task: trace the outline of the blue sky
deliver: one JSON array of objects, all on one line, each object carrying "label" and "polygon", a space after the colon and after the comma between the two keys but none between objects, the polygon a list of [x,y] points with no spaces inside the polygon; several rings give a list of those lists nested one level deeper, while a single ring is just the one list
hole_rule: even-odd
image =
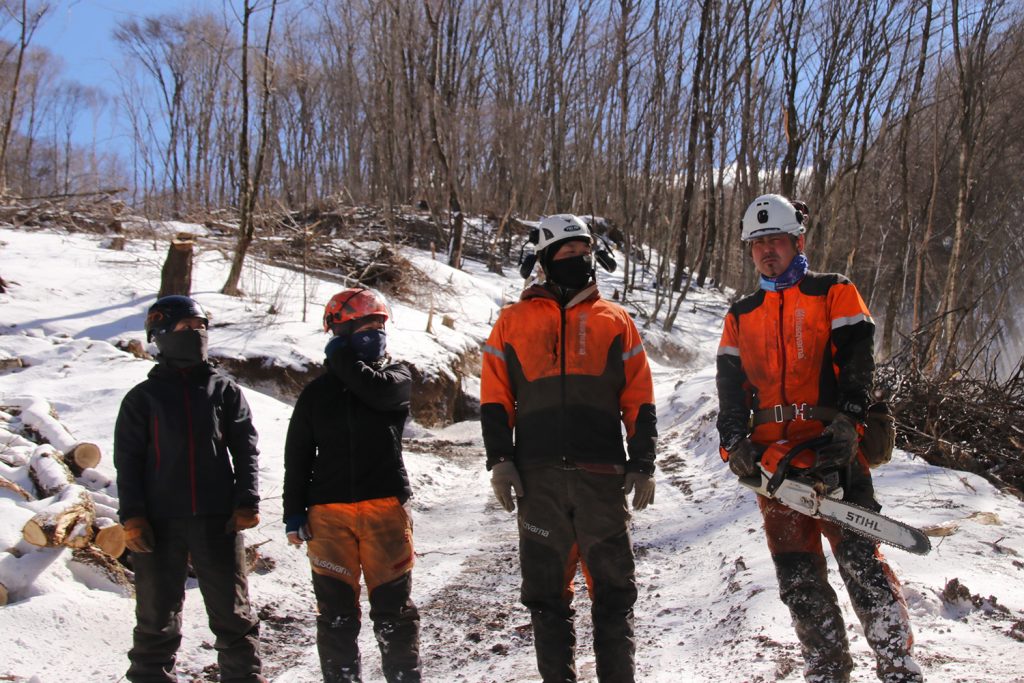
[{"label": "blue sky", "polygon": [[111,34],[118,22],[130,18],[177,12],[184,8],[200,4],[195,0],[61,0],[56,2],[33,39],[33,45],[43,46],[64,58],[67,76],[89,85],[101,86],[113,93],[115,86],[113,70],[120,58]]},{"label": "blue sky", "polygon": [[[32,46],[44,47],[64,59],[63,77],[100,88],[113,98],[119,93],[114,69],[122,60],[112,34],[118,22],[132,18],[180,12],[188,8],[204,4],[201,0],[55,0],[32,40]],[[81,145],[91,143],[93,131],[88,117],[82,117],[74,136]],[[117,139],[113,130],[96,130],[97,138],[100,143]],[[2,35],[9,40],[15,39],[15,27],[9,23]],[[109,115],[98,124],[102,127],[113,127],[113,122]]]}]

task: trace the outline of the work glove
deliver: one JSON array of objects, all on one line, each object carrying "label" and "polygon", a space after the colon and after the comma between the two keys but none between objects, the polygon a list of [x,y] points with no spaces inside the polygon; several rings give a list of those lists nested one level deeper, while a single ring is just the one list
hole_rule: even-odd
[{"label": "work glove", "polygon": [[754,476],[759,473],[757,461],[757,450],[749,438],[744,437],[734,444],[728,452],[728,463],[731,471],[737,476],[741,478]]},{"label": "work glove", "polygon": [[635,490],[632,502],[633,509],[636,511],[642,510],[654,501],[655,489],[655,481],[652,475],[647,474],[640,472],[631,471],[626,473],[624,481],[624,492],[627,496]]},{"label": "work glove", "polygon": [[822,436],[831,436],[831,442],[818,449],[817,464],[825,466],[831,466],[842,468],[848,465],[856,455],[859,442],[859,437],[854,420],[844,413],[839,413],[835,419],[823,430]]},{"label": "work glove", "polygon": [[123,525],[126,545],[129,550],[136,553],[149,553],[153,551],[155,547],[155,537],[151,525],[145,517],[138,516],[127,519]]},{"label": "work glove", "polygon": [[312,537],[308,525],[308,519],[307,514],[303,513],[288,515],[285,519],[285,526],[288,542],[292,545],[301,546],[304,541],[309,541]]},{"label": "work glove", "polygon": [[249,507],[240,507],[235,509],[228,521],[225,528],[227,533],[237,532],[257,526],[260,521],[259,513],[256,509]]},{"label": "work glove", "polygon": [[515,508],[515,499],[512,494],[513,489],[516,497],[523,497],[524,491],[522,482],[514,463],[508,461],[504,461],[493,465],[491,472],[491,484],[498,501],[507,512],[512,512]]}]

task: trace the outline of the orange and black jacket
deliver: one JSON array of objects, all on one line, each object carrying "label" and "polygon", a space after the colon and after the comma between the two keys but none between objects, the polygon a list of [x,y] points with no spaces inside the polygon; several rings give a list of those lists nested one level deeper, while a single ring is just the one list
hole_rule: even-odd
[{"label": "orange and black jacket", "polygon": [[720,407],[717,425],[723,449],[729,449],[740,439],[749,435],[754,442],[764,444],[783,439],[798,441],[818,435],[824,427],[823,421],[800,418],[767,422],[751,427],[751,411],[794,406],[818,406],[842,411],[861,422],[865,416],[874,368],[873,353],[874,322],[856,287],[842,275],[808,272],[800,282],[786,289],[773,292],[760,290],[734,303],[727,315],[717,357],[717,385]]},{"label": "orange and black jacket", "polygon": [[[635,324],[622,306],[602,300],[593,284],[563,305],[547,288],[537,285],[524,291],[519,302],[506,307],[501,313],[484,348],[481,382],[481,419],[488,469],[500,461],[513,461],[520,467],[552,465],[565,467],[584,466],[653,473],[657,432],[652,380],[647,358]],[[628,463],[622,437],[623,423],[627,433]]]}]

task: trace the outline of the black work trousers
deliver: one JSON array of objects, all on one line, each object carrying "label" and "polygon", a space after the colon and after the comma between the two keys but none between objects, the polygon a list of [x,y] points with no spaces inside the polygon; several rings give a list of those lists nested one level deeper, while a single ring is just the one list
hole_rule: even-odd
[{"label": "black work trousers", "polygon": [[637,597],[634,560],[628,529],[629,516],[623,490],[623,475],[588,472],[584,470],[548,467],[521,471],[525,495],[518,500],[522,602],[531,612],[539,671],[545,683],[576,682],[574,612],[571,606],[577,563],[581,561],[592,600],[595,654],[598,680],[604,683],[631,683],[634,679],[634,641],[633,606]]},{"label": "black work trousers", "polygon": [[154,552],[132,554],[136,585],[136,620],[127,679],[133,683],[163,683],[176,681],[175,667],[176,655],[181,640],[182,610],[189,557],[194,569],[215,640],[221,681],[254,683],[263,681],[258,650],[259,623],[253,614],[248,597],[243,538],[240,534],[225,531],[228,516],[212,516],[161,520],[151,520],[156,541]]}]

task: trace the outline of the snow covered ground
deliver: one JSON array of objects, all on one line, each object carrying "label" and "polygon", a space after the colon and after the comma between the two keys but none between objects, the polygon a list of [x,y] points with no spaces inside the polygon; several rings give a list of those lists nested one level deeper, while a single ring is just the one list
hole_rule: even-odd
[{"label": "snow covered ground", "polygon": [[[680,367],[654,362],[660,436],[657,501],[633,520],[640,596],[636,609],[638,681],[800,681],[800,656],[787,611],[779,601],[753,495],[739,487],[717,455],[713,353],[726,303],[720,296],[696,292],[669,338],[644,330],[650,348],[672,343],[690,350],[693,360]],[[113,347],[116,341],[141,337],[143,314],[154,298],[166,244],[134,241],[122,252],[104,249],[97,237],[0,227],[0,273],[11,287],[0,298],[0,360],[19,357],[27,367],[0,371],[0,401],[29,395],[47,399],[75,438],[98,443],[106,456],[97,469],[110,476],[113,423],[122,395],[146,375],[151,365]],[[422,614],[422,648],[425,680],[482,683],[536,680],[528,614],[519,603],[515,521],[492,500],[477,422],[467,422],[434,431],[412,424],[407,431],[406,459],[413,482],[417,557],[413,592]],[[934,550],[925,558],[890,549],[885,552],[902,581],[916,632],[918,656],[929,681],[1024,681],[1018,657],[1024,652],[1024,505],[976,476],[939,469],[898,451],[893,462],[876,471],[878,495],[888,514],[921,527],[941,526],[949,535],[933,538]],[[118,681],[123,675],[134,622],[132,599],[88,587],[72,574],[63,555],[0,612],[0,680],[52,682]],[[261,438],[262,525],[246,534],[276,566],[271,572],[251,576],[251,597],[263,620],[264,659],[270,680],[295,683],[320,680],[314,638],[314,604],[304,552],[287,547],[280,517],[283,443],[291,406],[253,390],[246,390]],[[323,304],[338,287],[328,282],[313,282],[304,324],[300,275],[251,260],[242,282],[249,295],[239,300],[216,294],[230,265],[221,251],[201,249],[193,279],[193,294],[214,314],[210,348],[218,356],[271,357],[284,366],[320,359],[325,340],[318,323]],[[433,282],[409,305],[396,302],[388,344],[393,355],[442,372],[453,352],[480,343],[503,302],[516,297],[520,280],[493,275],[474,262],[455,272],[423,253],[407,250],[403,254]],[[188,591],[179,669],[182,680],[200,680],[216,658],[197,589]],[[829,573],[840,594],[856,663],[855,681],[875,681],[870,654],[833,564]],[[576,597],[581,680],[595,680],[586,592]],[[24,517],[9,496],[0,495],[0,551],[17,542]],[[381,680],[379,660],[368,623],[361,637],[366,680]],[[456,320],[454,330],[434,323],[433,333],[424,332],[430,306]],[[976,598],[943,599],[943,590],[954,577]],[[622,286],[619,278],[603,276],[603,291]]]}]

